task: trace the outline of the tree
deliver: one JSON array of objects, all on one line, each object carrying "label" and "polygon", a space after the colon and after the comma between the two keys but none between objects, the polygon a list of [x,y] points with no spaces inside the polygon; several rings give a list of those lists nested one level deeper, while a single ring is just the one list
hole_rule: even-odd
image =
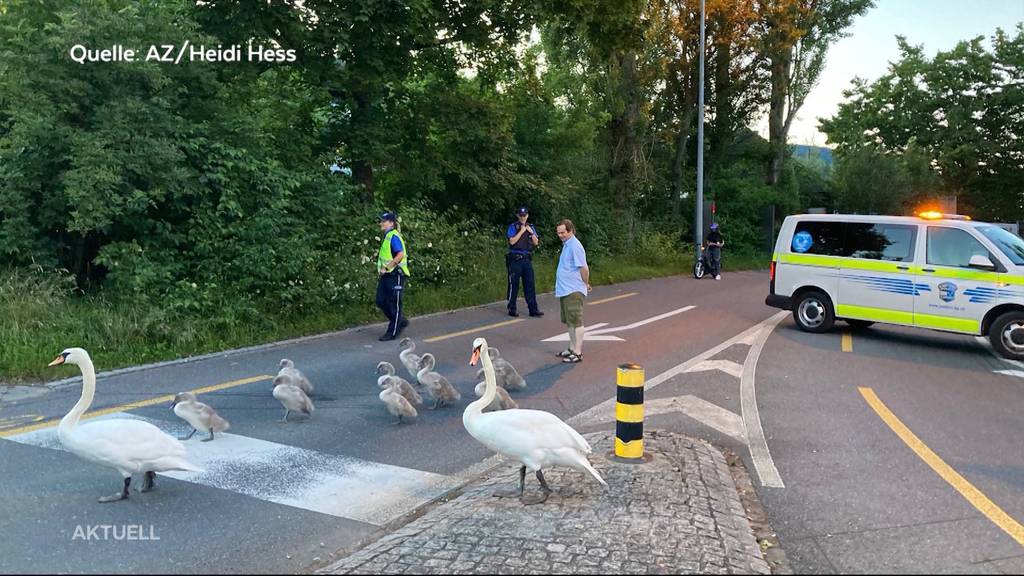
[{"label": "tree", "polygon": [[929,58],[920,47],[911,45],[903,38],[899,38],[901,56],[882,77],[871,83],[859,79],[844,93],[846,100],[832,118],[822,120],[821,129],[836,146],[839,157],[850,156],[867,147],[896,158],[920,158],[913,163],[922,187],[913,194],[921,196],[928,192],[960,195],[963,208],[980,218],[1017,220],[1024,217],[1024,199],[1019,183],[1024,177],[1024,147],[1021,143],[1024,124],[1024,29],[1019,24],[1013,37],[999,30],[993,39],[991,52],[986,50],[979,36]]},{"label": "tree", "polygon": [[471,0],[463,2],[440,0],[308,0],[301,2],[212,2],[199,4],[204,23],[219,36],[234,42],[269,41],[298,50],[307,82],[330,91],[334,98],[328,139],[334,144],[343,163],[351,168],[353,179],[363,189],[365,202],[372,202],[377,178],[374,170],[400,151],[392,147],[387,128],[388,109],[398,88],[422,59],[447,63],[450,78],[461,68],[511,60],[513,49],[530,30],[537,5],[530,0]]},{"label": "tree", "polygon": [[855,17],[865,12],[873,6],[873,0],[768,0],[761,3],[764,49],[768,57],[771,80],[769,116],[769,141],[771,145],[767,179],[768,183],[774,185],[779,182],[786,155],[788,134],[792,122],[823,70],[828,49],[835,41],[843,36]]}]

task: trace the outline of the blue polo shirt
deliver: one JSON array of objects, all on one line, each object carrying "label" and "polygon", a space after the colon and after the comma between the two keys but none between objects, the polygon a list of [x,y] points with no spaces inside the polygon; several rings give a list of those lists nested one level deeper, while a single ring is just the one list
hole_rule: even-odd
[{"label": "blue polo shirt", "polygon": [[587,267],[586,252],[580,241],[573,235],[570,239],[564,242],[556,272],[555,297],[564,297],[576,291],[587,297],[587,289],[579,268]]}]

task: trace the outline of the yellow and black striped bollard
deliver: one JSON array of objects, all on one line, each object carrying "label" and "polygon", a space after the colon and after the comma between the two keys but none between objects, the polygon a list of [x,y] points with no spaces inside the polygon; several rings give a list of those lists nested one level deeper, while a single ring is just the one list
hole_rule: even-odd
[{"label": "yellow and black striped bollard", "polygon": [[643,368],[636,364],[621,364],[617,369],[616,437],[615,442],[615,457],[638,463],[643,462],[644,451],[643,446],[644,387],[645,375]]}]

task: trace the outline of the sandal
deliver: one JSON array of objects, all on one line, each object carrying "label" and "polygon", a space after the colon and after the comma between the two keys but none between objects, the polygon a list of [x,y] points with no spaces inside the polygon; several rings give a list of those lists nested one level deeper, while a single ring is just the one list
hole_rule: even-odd
[{"label": "sandal", "polygon": [[568,349],[566,349],[556,354],[555,353],[556,357],[562,358],[566,358],[573,354],[572,350]]},{"label": "sandal", "polygon": [[571,353],[567,356],[563,357],[562,362],[565,363],[577,363],[582,362],[583,356],[575,353]]}]

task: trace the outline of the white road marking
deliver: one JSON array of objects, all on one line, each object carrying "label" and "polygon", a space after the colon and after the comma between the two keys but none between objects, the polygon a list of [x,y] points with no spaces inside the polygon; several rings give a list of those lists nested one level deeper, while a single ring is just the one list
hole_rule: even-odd
[{"label": "white road marking", "polygon": [[[608,325],[608,323],[598,323],[591,326],[585,326],[584,331],[585,335],[583,340],[588,341],[624,341],[624,339],[614,336],[596,336],[592,335],[593,331]],[[543,342],[569,341],[569,337],[567,332],[564,332],[559,335],[543,340]]]},{"label": "white road marking", "polygon": [[1024,370],[998,370],[994,373],[1020,378],[1024,378]]},{"label": "white road marking", "polygon": [[[624,341],[622,338],[605,336],[609,333],[625,331],[634,329],[644,325],[677,315],[695,308],[696,307],[691,305],[674,310],[624,326],[607,328],[595,329],[593,327],[585,329],[585,341],[598,341],[603,340]],[[543,340],[543,342],[568,341],[568,333],[563,333],[556,336]],[[602,326],[607,325],[607,323],[599,325]]]},{"label": "white road marking", "polygon": [[735,362],[728,360],[707,360],[696,365],[687,370],[688,373],[715,370],[719,370],[733,376],[738,379],[742,377],[743,366]]},{"label": "white road marking", "polygon": [[777,324],[787,315],[783,312],[774,316],[761,325],[757,337],[748,353],[741,379],[741,412],[747,435],[747,443],[755,469],[763,486],[777,488],[785,488],[769,451],[758,411],[755,386],[756,366],[765,343]]},{"label": "white road marking", "polygon": [[[783,311],[776,314],[762,322],[698,355],[661,373],[645,382],[645,390],[649,390],[686,372],[693,367],[711,358],[732,346],[746,341],[760,333],[763,327],[769,324],[776,324],[789,314]],[[614,414],[616,399],[613,397],[569,419],[568,423],[575,426],[599,420],[606,414]]]},{"label": "white road marking", "polygon": [[[169,472],[161,475],[242,494],[262,500],[381,526],[465,483],[460,478],[378,463],[345,456],[333,455],[228,433],[218,434],[213,442],[201,442],[201,432],[186,443],[189,461],[205,469],[203,473]],[[55,427],[5,438],[19,443],[62,450]],[[132,418],[148,421],[175,437],[187,430],[177,423],[138,417],[129,413],[117,413],[106,417]]]},{"label": "white road marking", "polygon": [[[692,395],[684,395],[675,397],[646,400],[644,404],[644,418],[665,414],[682,413],[728,436],[741,443],[746,444],[746,435],[742,418],[738,415],[713,403]],[[615,420],[614,414],[603,414],[598,421],[589,423],[594,424],[610,422]]]}]

